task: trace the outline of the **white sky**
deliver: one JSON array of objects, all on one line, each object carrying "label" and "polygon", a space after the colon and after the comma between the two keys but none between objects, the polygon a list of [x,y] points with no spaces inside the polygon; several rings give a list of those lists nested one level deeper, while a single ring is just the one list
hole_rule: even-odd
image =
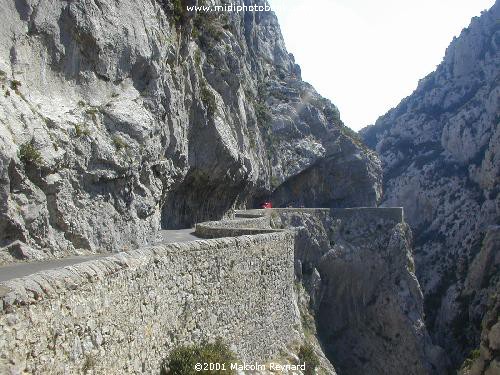
[{"label": "white sky", "polygon": [[320,94],[328,98],[339,107],[342,119],[347,125],[356,130],[373,123],[415,89],[419,80],[434,70],[441,61],[448,45],[470,22],[471,18],[480,14],[482,10],[488,9],[494,4],[494,0],[286,0],[268,0],[278,17],[288,51],[294,54],[297,63],[301,66],[303,79],[313,85]]}]

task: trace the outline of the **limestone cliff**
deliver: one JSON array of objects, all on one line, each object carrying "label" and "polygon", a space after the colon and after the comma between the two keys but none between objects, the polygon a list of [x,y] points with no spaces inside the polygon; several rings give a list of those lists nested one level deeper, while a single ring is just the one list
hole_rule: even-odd
[{"label": "limestone cliff", "polygon": [[465,361],[460,371],[460,375],[492,375],[500,373],[500,357],[498,354],[500,350],[500,299],[499,299],[498,293],[493,296],[492,307],[485,316],[482,323],[482,331],[479,349],[472,351],[470,356]]},{"label": "limestone cliff", "polygon": [[[489,228],[480,252],[476,257],[468,273],[464,289],[462,295],[466,302],[473,300],[479,300],[482,304],[476,304],[471,308],[476,309],[485,308],[482,306],[487,306],[487,311],[481,323],[481,335],[479,344],[477,349],[471,351],[468,358],[464,361],[461,374],[468,375],[491,374],[500,373],[500,274],[499,270],[500,266],[500,226]],[[481,312],[473,311],[477,314]]]},{"label": "limestone cliff", "polygon": [[[271,12],[207,13],[188,12],[184,6],[196,1],[127,1],[93,0],[63,1],[1,0],[2,20],[0,31],[0,241],[2,262],[11,261],[12,257],[39,258],[77,253],[126,249],[154,242],[159,228],[188,226],[200,220],[220,218],[233,207],[252,206],[292,179],[299,180],[293,193],[278,189],[281,204],[296,201],[297,193],[311,188],[301,176],[329,171],[318,190],[306,200],[308,204],[355,205],[374,205],[381,195],[380,162],[341,122],[337,108],[301,79],[300,69],[286,50],[275,15]],[[237,0],[235,4],[251,5],[249,0]],[[357,177],[350,182],[346,174]],[[250,2],[264,5],[265,0]]]},{"label": "limestone cliff", "polygon": [[433,344],[424,324],[423,297],[414,270],[413,257],[411,253],[412,236],[408,226],[402,219],[401,209],[362,209],[304,211],[286,210],[278,212],[274,222],[281,226],[298,228],[295,247],[296,273],[309,293],[311,300],[310,306],[315,315],[318,335],[328,357],[340,374],[416,374],[445,374],[446,360],[441,349]]},{"label": "limestone cliff", "polygon": [[435,341],[447,350],[456,368],[472,349],[478,348],[482,319],[489,307],[488,297],[498,286],[498,242],[493,241],[493,232],[498,230],[489,226],[500,224],[500,60],[498,51],[500,44],[500,4],[498,0],[492,8],[473,20],[449,46],[442,62],[435,71],[420,81],[417,89],[397,106],[361,132],[364,138],[381,156],[384,172],[384,193],[382,205],[404,205],[406,217],[415,234],[415,248],[416,272],[425,296],[426,323]]}]

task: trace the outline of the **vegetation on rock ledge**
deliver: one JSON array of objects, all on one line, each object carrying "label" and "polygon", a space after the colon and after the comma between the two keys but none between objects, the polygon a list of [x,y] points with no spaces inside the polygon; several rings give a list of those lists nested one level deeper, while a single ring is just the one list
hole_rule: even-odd
[{"label": "vegetation on rock ledge", "polygon": [[40,151],[35,147],[31,141],[24,143],[20,146],[19,151],[19,157],[25,166],[30,164],[32,165],[39,166],[42,161],[42,157]]},{"label": "vegetation on rock ledge", "polygon": [[163,361],[161,368],[160,375],[198,375],[200,371],[196,371],[195,365],[199,363],[216,363],[225,364],[225,371],[221,370],[212,370],[202,371],[207,375],[234,375],[237,373],[230,368],[230,364],[237,361],[236,355],[231,351],[227,345],[223,343],[222,339],[218,338],[214,343],[209,343],[205,342],[201,344],[186,346],[181,346],[172,350],[168,358]]},{"label": "vegetation on rock ledge", "polygon": [[305,368],[304,375],[311,375],[315,374],[316,367],[318,367],[320,363],[312,345],[308,344],[305,344],[300,347],[299,354],[299,359],[301,364],[305,362]]}]

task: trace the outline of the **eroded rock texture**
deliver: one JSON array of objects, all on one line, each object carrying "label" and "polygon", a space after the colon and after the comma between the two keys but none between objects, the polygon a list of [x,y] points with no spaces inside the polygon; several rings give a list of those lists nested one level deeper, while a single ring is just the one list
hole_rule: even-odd
[{"label": "eroded rock texture", "polygon": [[[380,166],[376,155],[362,146],[358,139],[342,125],[337,108],[301,79],[300,69],[286,50],[275,15],[269,12],[191,14],[172,1],[63,1],[1,0],[2,20],[0,27],[0,196],[0,242],[2,263],[15,257],[41,258],[72,253],[115,251],[152,243],[161,226],[172,228],[188,226],[197,221],[220,218],[233,207],[251,205],[269,196],[274,189],[305,173],[328,172],[325,183],[303,203],[341,205],[374,205],[380,196]],[[311,187],[301,182],[291,193],[286,186],[278,192],[284,205]],[[347,179],[342,160],[350,161],[349,176],[356,176],[354,183]],[[266,1],[239,0],[234,3],[262,4]]]},{"label": "eroded rock texture", "polygon": [[[481,323],[481,335],[479,344],[479,348],[471,352],[462,367],[462,374],[467,375],[473,375],[484,374],[488,375],[500,373],[500,256],[500,226],[489,227],[480,252],[472,264],[465,283],[465,287],[462,295],[466,303],[472,300],[480,300],[471,308],[480,309],[484,306],[487,306],[487,311]],[[477,314],[481,312],[473,311]]]},{"label": "eroded rock texture", "polygon": [[279,217],[274,219],[275,224],[297,228],[296,245],[296,273],[303,283],[311,298],[311,307],[316,317],[318,335],[328,357],[340,374],[445,374],[446,360],[441,349],[433,344],[424,324],[423,297],[414,270],[414,264],[411,249],[412,236],[407,224],[394,218],[390,211],[381,213],[377,210],[360,209],[344,212],[280,212]]},{"label": "eroded rock texture", "polygon": [[405,207],[405,217],[415,233],[415,255],[417,275],[425,296],[425,308],[427,325],[436,342],[445,348],[456,368],[473,348],[478,347],[482,320],[488,307],[487,298],[495,284],[492,280],[499,275],[498,262],[486,265],[485,258],[496,259],[500,250],[497,243],[487,251],[482,244],[488,242],[489,225],[500,225],[500,89],[499,82],[500,60],[498,51],[500,43],[500,5],[498,0],[491,9],[473,20],[451,44],[437,70],[421,80],[415,92],[371,126],[362,131],[363,138],[381,155],[384,172],[384,190],[383,205],[391,206],[400,205]]},{"label": "eroded rock texture", "polygon": [[492,375],[500,373],[500,358],[499,354],[500,350],[500,298],[497,292],[492,298],[492,304],[490,309],[485,316],[482,323],[482,329],[480,347],[471,353],[470,357],[465,360],[459,375]]}]

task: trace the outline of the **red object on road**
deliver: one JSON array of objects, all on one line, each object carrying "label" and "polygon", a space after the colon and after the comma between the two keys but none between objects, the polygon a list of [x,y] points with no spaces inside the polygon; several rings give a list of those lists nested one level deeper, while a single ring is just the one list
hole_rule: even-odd
[{"label": "red object on road", "polygon": [[263,209],[272,208],[272,203],[270,201],[266,201],[266,202],[261,203],[260,208]]}]

